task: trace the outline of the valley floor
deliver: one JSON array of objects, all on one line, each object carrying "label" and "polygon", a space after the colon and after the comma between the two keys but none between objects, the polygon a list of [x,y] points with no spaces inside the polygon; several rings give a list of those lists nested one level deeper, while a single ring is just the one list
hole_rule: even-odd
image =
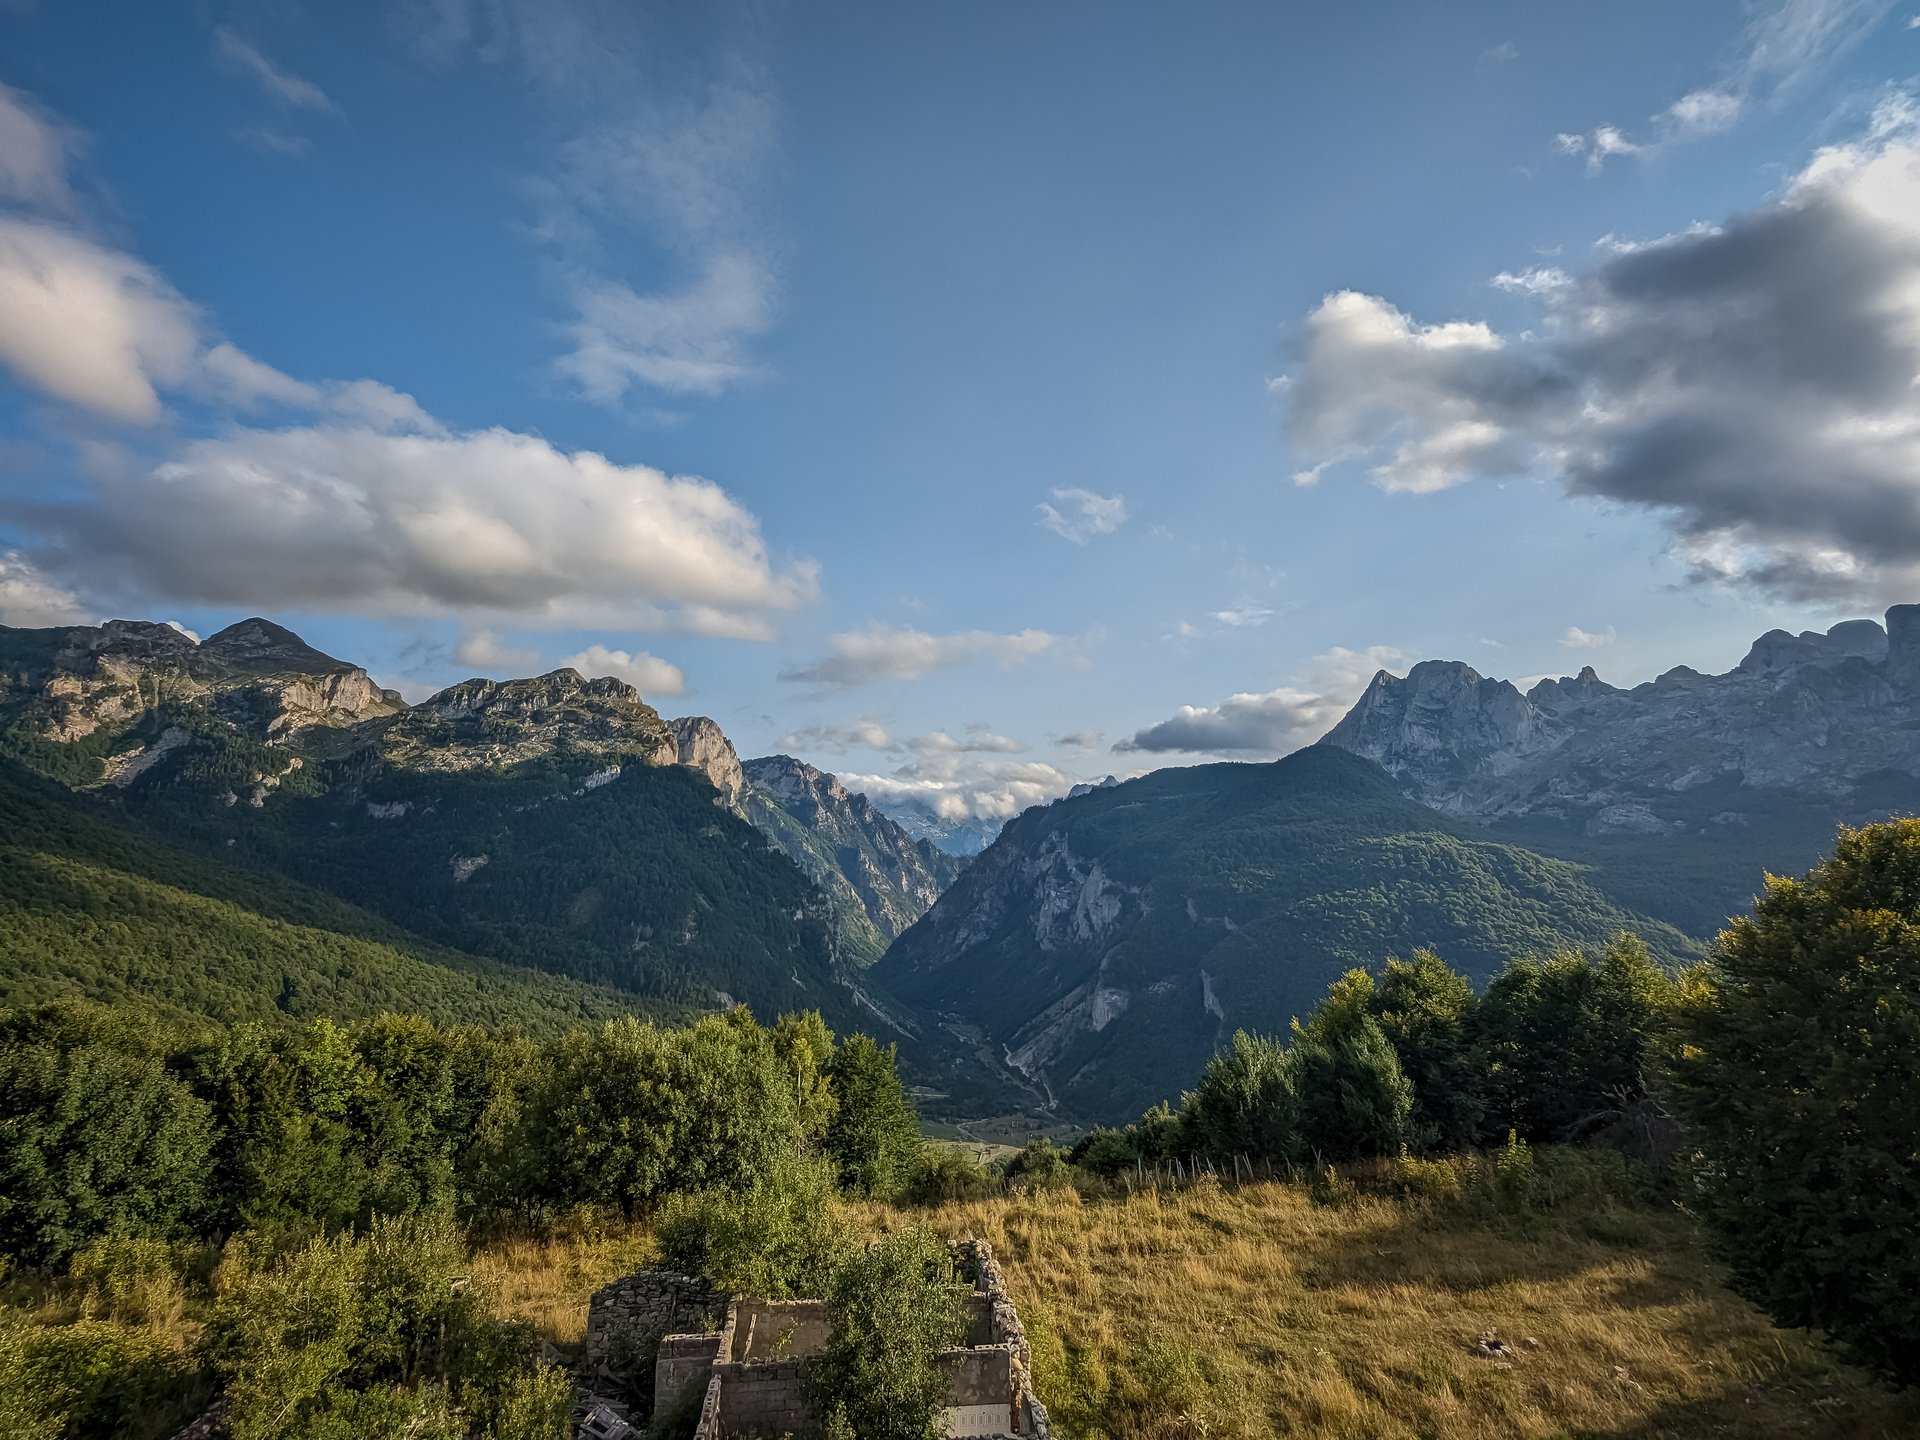
[{"label": "valley floor", "polygon": [[[1758,1312],[1722,1288],[1686,1217],[1648,1202],[1580,1201],[1528,1219],[1480,1216],[1403,1199],[1344,1194],[1337,1204],[1317,1203],[1305,1185],[1263,1184],[1225,1190],[1207,1185],[1178,1193],[1085,1201],[1073,1190],[1001,1197],[922,1211],[874,1207],[865,1213],[876,1230],[927,1222],[949,1237],[978,1236],[994,1245],[1034,1342],[1037,1385],[1062,1435],[1078,1440],[1231,1440],[1276,1435],[1348,1440],[1510,1440],[1514,1437],[1861,1437],[1920,1437],[1920,1402],[1872,1383],[1799,1333],[1773,1330]],[[586,1232],[565,1240],[495,1244],[482,1260],[507,1307],[534,1320],[555,1343],[578,1342],[591,1289],[646,1260],[650,1245],[640,1233]],[[1493,1331],[1510,1355],[1487,1354],[1477,1342]]]}]

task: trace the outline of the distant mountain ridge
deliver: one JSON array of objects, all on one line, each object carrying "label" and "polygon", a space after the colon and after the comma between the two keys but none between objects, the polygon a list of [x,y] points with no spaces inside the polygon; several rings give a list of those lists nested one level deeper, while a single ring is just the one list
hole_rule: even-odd
[{"label": "distant mountain ridge", "polygon": [[[672,1012],[746,999],[764,1015],[815,1006],[844,1021],[882,1008],[860,990],[857,975],[952,873],[877,814],[834,817],[830,841],[748,790],[736,755],[716,725],[697,717],[669,723],[627,683],[561,670],[520,680],[464,680],[415,705],[273,622],[254,617],[199,642],[172,626],[133,621],[35,631],[0,628],[0,755],[112,807],[139,824],[228,857],[271,867],[373,911],[438,945],[518,965],[535,965],[629,993],[638,1007]],[[838,868],[842,855],[864,881],[867,897]]]},{"label": "distant mountain ridge", "polygon": [[1885,628],[1870,620],[1847,621],[1823,633],[1772,631],[1760,638],[1735,670],[1713,677],[1681,666],[1630,690],[1608,685],[1589,666],[1573,678],[1541,680],[1523,695],[1511,682],[1484,678],[1462,662],[1423,661],[1401,679],[1382,670],[1353,708],[1321,742],[1373,759],[1423,802],[1450,814],[1492,819],[1533,815],[1576,821],[1590,833],[1673,834],[1692,827],[1740,823],[1737,803],[1703,814],[1691,795],[1729,784],[1744,790],[1790,789],[1844,801],[1877,771],[1920,776],[1920,605],[1890,609]]},{"label": "distant mountain ridge", "polygon": [[1313,747],[1270,765],[1223,764],[1167,769],[1018,815],[876,967],[878,982],[913,1005],[945,1014],[952,1028],[983,1033],[992,1052],[1076,1117],[1120,1121],[1189,1085],[1218,1043],[1236,1027],[1276,1033],[1313,1004],[1342,970],[1427,945],[1481,979],[1512,955],[1570,944],[1600,945],[1624,928],[1643,934],[1669,960],[1691,955],[1694,946],[1680,931],[1618,903],[1580,867],[1497,841],[1402,796],[1379,766],[1329,747]]}]

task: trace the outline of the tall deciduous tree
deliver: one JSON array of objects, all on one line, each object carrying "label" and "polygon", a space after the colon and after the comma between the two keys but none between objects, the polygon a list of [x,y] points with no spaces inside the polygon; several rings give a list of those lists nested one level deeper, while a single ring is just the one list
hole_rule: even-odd
[{"label": "tall deciduous tree", "polygon": [[1819,1327],[1832,1334],[1851,1355],[1903,1383],[1920,1382],[1920,1247],[1913,1238],[1920,1209],[1920,820],[1909,819],[1840,832],[1833,857],[1799,880],[1771,878],[1751,917],[1738,920],[1718,939],[1700,985],[1680,1012],[1682,1043],[1672,1065],[1673,1095],[1702,1159],[1702,1206],[1738,1288],[1786,1325]]}]

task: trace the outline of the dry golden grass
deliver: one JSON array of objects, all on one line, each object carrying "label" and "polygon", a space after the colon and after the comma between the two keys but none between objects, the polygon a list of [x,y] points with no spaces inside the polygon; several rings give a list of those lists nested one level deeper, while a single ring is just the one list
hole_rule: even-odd
[{"label": "dry golden grass", "polygon": [[[1354,1197],[1337,1206],[1315,1204],[1303,1187],[1272,1184],[1085,1203],[1072,1190],[949,1206],[925,1217],[948,1236],[974,1235],[993,1243],[1033,1334],[1038,1387],[1065,1433],[1077,1440],[1156,1440],[1160,1437],[1443,1437],[1447,1440],[1601,1436],[1920,1436],[1920,1396],[1899,1396],[1835,1362],[1805,1336],[1773,1330],[1759,1313],[1720,1287],[1683,1217],[1631,1206],[1589,1207],[1577,1223],[1514,1225],[1388,1199]],[[1476,1352],[1475,1342],[1492,1329],[1515,1351],[1509,1364]]]},{"label": "dry golden grass", "polygon": [[[1686,1217],[1651,1204],[1588,1200],[1524,1222],[1398,1199],[1345,1194],[1338,1205],[1316,1203],[1304,1185],[1264,1184],[1092,1201],[1070,1190],[1001,1197],[926,1210],[862,1207],[874,1231],[924,1223],[951,1238],[978,1236],[995,1246],[1032,1335],[1039,1391],[1068,1440],[1238,1440],[1279,1435],[1325,1440],[1716,1437],[1887,1440],[1920,1437],[1920,1395],[1899,1395],[1838,1363],[1809,1336],[1772,1329],[1760,1313],[1722,1288]],[[557,1345],[579,1342],[591,1291],[653,1257],[645,1231],[584,1223],[567,1235],[484,1244],[474,1269],[507,1313],[528,1317]],[[1492,1330],[1514,1351],[1506,1364],[1477,1351],[1475,1341]]]}]

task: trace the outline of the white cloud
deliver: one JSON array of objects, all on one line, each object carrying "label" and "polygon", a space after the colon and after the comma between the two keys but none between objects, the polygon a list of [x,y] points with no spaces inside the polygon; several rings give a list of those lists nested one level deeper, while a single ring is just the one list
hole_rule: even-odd
[{"label": "white cloud", "polygon": [[818,590],[812,565],[775,566],[752,515],[717,485],[583,452],[564,452],[538,437],[497,429],[465,433],[394,434],[368,427],[329,423],[274,431],[238,428],[187,444],[147,475],[114,470],[99,477],[92,503],[37,511],[37,520],[56,537],[48,546],[75,568],[109,572],[148,592],[208,604],[326,606],[365,613],[504,617],[528,625],[599,624],[764,638],[768,614],[808,602]]},{"label": "white cloud", "polygon": [[70,211],[74,201],[67,178],[69,137],[56,120],[42,112],[26,94],[0,83],[0,198],[55,212]]},{"label": "white cloud", "polygon": [[576,345],[556,363],[592,400],[615,401],[636,383],[677,395],[715,396],[756,371],[746,343],[766,330],[771,320],[772,279],[765,265],[753,256],[735,253],[710,256],[699,279],[683,292],[641,295],[626,285],[593,277],[582,279],[574,293],[579,318],[567,328]]},{"label": "white cloud", "polygon": [[74,592],[50,580],[24,555],[17,551],[0,551],[0,624],[20,628],[43,628],[94,623],[92,616]]},{"label": "white cloud", "polygon": [[493,630],[482,628],[461,633],[454,650],[455,663],[482,673],[491,678],[511,678],[532,672],[541,660],[538,652],[529,648],[517,647],[502,642]]},{"label": "white cloud", "polygon": [[616,650],[595,642],[580,653],[563,658],[561,667],[578,670],[589,678],[610,676],[626,681],[640,691],[643,697],[684,695],[686,691],[685,677],[680,668],[650,653]]},{"label": "white cloud", "polygon": [[1920,113],[1907,101],[1883,105],[1865,137],[1820,151],[1779,197],[1725,222],[1639,243],[1608,243],[1585,271],[1539,270],[1501,280],[1539,308],[1539,323],[1509,337],[1478,323],[1420,325],[1379,297],[1348,292],[1328,297],[1307,320],[1283,399],[1293,440],[1320,467],[1353,460],[1384,490],[1434,491],[1480,476],[1555,476],[1571,495],[1599,497],[1652,511],[1673,529],[1676,553],[1695,577],[1740,582],[1786,598],[1882,604],[1920,592],[1920,202]]},{"label": "white cloud", "polygon": [[724,7],[670,9],[587,0],[412,0],[398,10],[398,27],[415,52],[435,65],[512,63],[530,80],[563,134],[528,187],[538,209],[537,232],[575,315],[562,329],[571,345],[555,366],[591,399],[616,404],[637,387],[677,395],[713,396],[764,372],[751,343],[771,325],[777,293],[770,241],[756,203],[777,147],[778,117],[771,83],[758,57],[764,42],[759,26]]},{"label": "white cloud", "polygon": [[1214,706],[1182,706],[1170,717],[1114,744],[1115,753],[1176,753],[1276,757],[1317,741],[1339,720],[1376,673],[1405,659],[1404,653],[1390,647],[1374,646],[1360,652],[1339,646],[1314,658],[1294,683],[1261,693],[1238,693]]},{"label": "white cloud", "polygon": [[1692,90],[1651,118],[1651,132],[1644,140],[1631,140],[1615,125],[1601,125],[1584,134],[1560,133],[1554,140],[1565,154],[1585,157],[1588,173],[1598,173],[1610,157],[1652,154],[1670,146],[1726,132],[1755,104],[1767,104],[1797,89],[1861,41],[1880,24],[1892,7],[1892,0],[1781,0],[1755,9],[1718,81]]},{"label": "white cloud", "polygon": [[1230,628],[1249,628],[1264,625],[1274,613],[1270,608],[1254,605],[1243,605],[1212,613],[1212,618],[1223,626]]},{"label": "white cloud", "polygon": [[1055,488],[1051,493],[1054,500],[1060,501],[1067,507],[1064,511],[1050,503],[1042,503],[1037,507],[1041,515],[1040,524],[1073,543],[1082,545],[1095,536],[1114,533],[1128,516],[1123,496],[1101,496],[1085,488]]},{"label": "white cloud", "polygon": [[1618,637],[1614,626],[1609,625],[1603,631],[1591,632],[1576,626],[1569,626],[1558,643],[1565,648],[1584,649],[1605,648],[1616,644]]},{"label": "white cloud", "polygon": [[150,424],[162,415],[161,391],[182,391],[246,407],[265,402],[318,403],[321,391],[291,379],[233,346],[207,337],[201,313],[152,268],[132,256],[106,247],[60,223],[0,215],[0,361],[21,380],[61,400],[118,421]]},{"label": "white cloud", "polygon": [[1063,796],[1077,781],[1053,766],[1038,762],[987,762],[935,775],[920,774],[912,766],[890,775],[836,772],[844,786],[882,803],[913,804],[944,821],[953,822],[970,819],[1007,820],[1028,808]]},{"label": "white cloud", "polygon": [[219,25],[214,32],[214,56],[228,72],[252,81],[267,98],[294,109],[337,114],[340,109],[317,84],[286,71],[276,65],[257,48],[229,27]]},{"label": "white cloud", "polygon": [[1098,730],[1084,729],[1055,737],[1052,743],[1064,749],[1083,750],[1091,750],[1099,748],[1104,742],[1104,734]]},{"label": "white cloud", "polygon": [[854,749],[888,750],[895,747],[891,734],[882,718],[871,715],[864,715],[853,720],[841,722],[817,722],[800,728],[784,736],[779,743],[783,750],[843,754]]},{"label": "white cloud", "polygon": [[914,679],[931,672],[969,664],[990,663],[1006,667],[1021,664],[1032,657],[1056,651],[1065,644],[1061,637],[1037,629],[1005,634],[977,630],[941,635],[876,623],[859,630],[830,636],[826,654],[804,665],[785,670],[779,678],[823,688],[852,688],[883,679]]}]

